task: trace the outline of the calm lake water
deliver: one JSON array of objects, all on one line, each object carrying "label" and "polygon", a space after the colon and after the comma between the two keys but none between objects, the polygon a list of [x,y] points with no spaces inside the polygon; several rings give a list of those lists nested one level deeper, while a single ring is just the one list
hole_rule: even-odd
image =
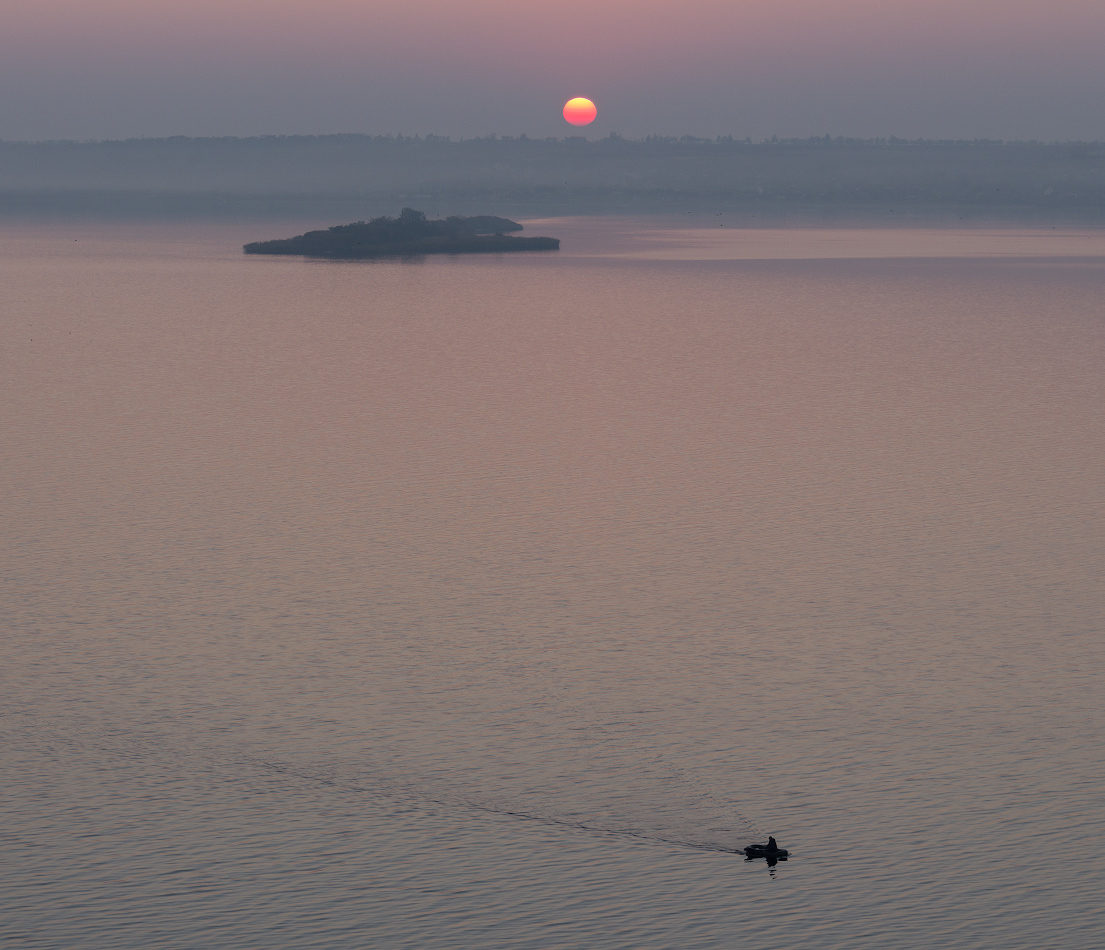
[{"label": "calm lake water", "polygon": [[[1102,724],[1105,646],[1105,232],[1044,230],[737,230],[689,217],[538,221],[526,230],[563,238],[559,254],[347,264],[243,256],[242,242],[302,231],[294,225],[6,225],[0,228],[0,596],[4,615],[0,672],[0,938],[6,946],[56,948],[477,948],[675,950],[767,945],[800,948],[1024,948],[1101,946],[1105,884]],[[770,834],[794,855],[773,870],[728,851]]]}]

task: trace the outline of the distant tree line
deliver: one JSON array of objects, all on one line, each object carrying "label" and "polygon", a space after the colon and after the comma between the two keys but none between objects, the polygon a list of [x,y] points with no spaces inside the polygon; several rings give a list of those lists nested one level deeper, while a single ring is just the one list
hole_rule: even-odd
[{"label": "distant tree line", "polygon": [[1105,217],[1105,142],[1005,142],[989,140],[859,139],[825,135],[798,139],[679,136],[630,140],[614,134],[600,139],[493,136],[455,141],[443,136],[375,136],[347,135],[137,139],[100,142],[0,143],[0,214],[37,213],[136,214],[161,209],[166,215],[340,213],[354,218],[415,202],[439,214],[489,210],[518,215],[695,210],[764,212],[814,210],[897,212],[912,209],[938,209],[948,213],[1029,215],[1092,220]]}]

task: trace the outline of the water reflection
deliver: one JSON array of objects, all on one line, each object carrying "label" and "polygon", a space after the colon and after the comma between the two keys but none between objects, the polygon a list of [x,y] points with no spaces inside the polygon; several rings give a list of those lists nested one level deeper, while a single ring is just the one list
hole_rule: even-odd
[{"label": "water reflection", "polygon": [[746,861],[750,862],[762,860],[766,863],[768,870],[769,876],[774,879],[777,875],[776,868],[778,863],[788,861],[787,856],[781,857],[767,857],[761,858],[751,857],[747,857]]},{"label": "water reflection", "polygon": [[774,879],[777,875],[776,868],[780,862],[786,862],[789,856],[786,852],[777,855],[767,854],[746,854],[746,863],[760,861],[764,861],[768,869],[769,876]]}]

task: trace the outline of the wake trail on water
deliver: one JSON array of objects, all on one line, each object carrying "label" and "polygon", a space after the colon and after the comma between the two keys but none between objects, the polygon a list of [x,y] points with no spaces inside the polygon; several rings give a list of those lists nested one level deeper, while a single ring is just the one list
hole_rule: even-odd
[{"label": "wake trail on water", "polygon": [[154,728],[137,730],[118,723],[106,729],[102,721],[75,718],[65,721],[32,715],[4,716],[9,740],[54,757],[83,760],[91,755],[99,768],[106,763],[183,772],[193,782],[246,784],[256,790],[263,775],[287,785],[317,789],[328,788],[346,795],[369,796],[462,812],[469,811],[597,834],[624,836],[701,850],[739,852],[749,844],[766,837],[729,798],[715,793],[689,768],[680,767],[660,755],[639,748],[624,750],[601,730],[591,730],[586,742],[568,742],[522,763],[475,762],[464,756],[443,754],[435,763],[436,774],[400,760],[383,765],[362,758],[340,761],[313,753],[270,756],[259,750],[248,752],[231,744],[190,743]]},{"label": "wake trail on water", "polygon": [[564,782],[525,786],[485,781],[461,783],[423,777],[400,778],[353,766],[314,768],[268,759],[256,765],[284,777],[316,785],[327,785],[342,791],[416,801],[453,810],[467,810],[603,835],[626,836],[700,850],[739,853],[749,844],[766,836],[731,803],[712,794],[685,770],[666,763],[639,763],[595,774],[563,776]]}]

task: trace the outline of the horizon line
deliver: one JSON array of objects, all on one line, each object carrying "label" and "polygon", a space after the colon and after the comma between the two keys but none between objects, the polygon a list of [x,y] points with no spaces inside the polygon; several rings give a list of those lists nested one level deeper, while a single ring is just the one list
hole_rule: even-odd
[{"label": "horizon line", "polygon": [[498,142],[552,144],[576,143],[597,144],[619,142],[629,144],[739,145],[743,146],[832,144],[845,145],[938,145],[1105,146],[1105,140],[1093,139],[1043,140],[1037,139],[951,138],[908,138],[896,135],[864,137],[823,134],[819,135],[781,137],[777,135],[756,139],[749,136],[738,137],[732,134],[710,136],[650,134],[639,138],[630,138],[615,132],[600,137],[590,138],[584,135],[550,136],[529,136],[525,132],[515,136],[492,133],[488,135],[456,138],[432,133],[423,134],[347,132],[307,133],[240,135],[196,135],[130,136],[119,138],[12,140],[0,139],[0,146],[95,145],[170,142],[252,142],[341,139],[359,139],[380,142],[415,142],[459,145]]}]

